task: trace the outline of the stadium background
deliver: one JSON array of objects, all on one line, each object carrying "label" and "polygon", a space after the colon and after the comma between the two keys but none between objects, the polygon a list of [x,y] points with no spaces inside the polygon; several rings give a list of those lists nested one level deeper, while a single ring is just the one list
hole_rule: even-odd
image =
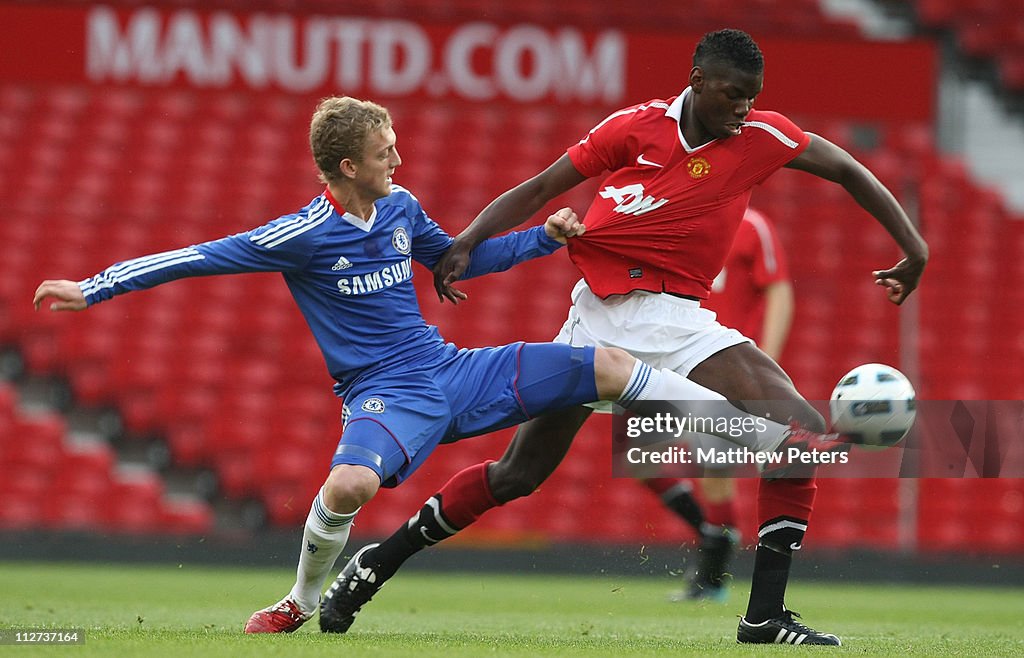
[{"label": "stadium background", "polygon": [[[42,278],[83,278],[116,261],[242,231],[298,207],[320,191],[304,133],[316,99],[334,92],[374,98],[392,109],[404,163],[395,176],[444,228],[457,233],[494,196],[548,164],[611,110],[682,89],[693,45],[703,31],[724,26],[746,28],[761,44],[767,56],[766,88],[757,106],[785,111],[805,129],[837,141],[873,169],[914,214],[933,253],[921,291],[897,313],[872,283],[869,270],[895,263],[897,252],[884,232],[839,189],[796,172],[782,171],[754,193],[753,203],[775,219],[791,260],[797,303],[796,320],[783,363],[807,398],[826,399],[838,376],[860,362],[895,364],[912,376],[921,399],[1021,399],[1024,393],[1024,222],[1004,190],[977,177],[958,144],[959,127],[943,107],[942,81],[951,76],[978,79],[999,104],[1017,108],[1024,88],[1024,9],[1002,2],[935,0],[877,3],[910,26],[884,38],[826,9],[855,3],[767,0],[622,3],[462,0],[383,0],[358,4],[280,0],[140,3],[114,0],[103,5],[73,2],[4,2],[0,9],[9,36],[0,47],[0,334],[4,380],[0,387],[0,518],[6,557],[30,553],[40,537],[72,533],[89,541],[145,537],[164,544],[285,535],[293,543],[337,441],[340,409],[318,352],[278,276],[258,275],[180,281],[75,315],[32,312],[29,296]],[[962,478],[937,480],[828,479],[821,486],[806,552],[846,555],[874,549],[919,557],[1012,557],[1024,551],[1024,484],[1018,479]],[[604,545],[675,547],[692,541],[691,533],[634,482],[610,479],[610,422],[590,420],[565,462],[539,493],[490,514],[456,541],[463,547],[547,549]],[[564,318],[576,272],[563,253],[464,286],[472,299],[456,308],[436,303],[425,270],[417,272],[424,314],[449,339],[465,347],[552,337]],[[500,455],[512,432],[441,448],[411,480],[374,500],[360,516],[353,541],[389,533],[458,468]],[[265,29],[277,37],[274,56],[247,50],[243,38]],[[741,481],[742,531],[753,536],[753,481]],[[568,194],[566,204],[583,209],[595,187]],[[312,63],[317,42],[327,44],[320,78]],[[236,49],[219,61],[213,33]],[[417,58],[432,53],[431,68],[416,79]]]}]

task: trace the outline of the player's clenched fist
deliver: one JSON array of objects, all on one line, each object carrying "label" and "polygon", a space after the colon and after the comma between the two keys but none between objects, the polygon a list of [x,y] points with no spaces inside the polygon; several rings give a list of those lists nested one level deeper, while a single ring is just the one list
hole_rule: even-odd
[{"label": "player's clenched fist", "polygon": [[545,232],[551,238],[563,244],[567,243],[567,238],[580,236],[584,234],[586,229],[585,225],[579,221],[578,215],[570,208],[566,207],[557,211],[553,214],[549,216],[545,224]]},{"label": "player's clenched fist", "polygon": [[77,283],[69,280],[45,280],[40,284],[35,293],[33,303],[35,309],[39,310],[43,301],[47,298],[51,298],[55,300],[49,307],[51,311],[80,311],[88,307],[84,296]]}]

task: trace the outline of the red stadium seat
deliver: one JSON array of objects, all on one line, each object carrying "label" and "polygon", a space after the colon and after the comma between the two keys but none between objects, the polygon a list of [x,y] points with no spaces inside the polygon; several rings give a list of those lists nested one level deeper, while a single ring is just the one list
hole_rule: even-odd
[{"label": "red stadium seat", "polygon": [[163,495],[163,487],[159,478],[151,473],[143,471],[117,473],[111,485],[104,517],[105,525],[108,530],[115,532],[140,533],[150,533],[160,531],[162,518],[160,512],[160,506]]},{"label": "red stadium seat", "polygon": [[207,533],[213,529],[215,525],[214,515],[209,505],[198,501],[187,499],[166,499],[161,505],[161,532],[176,535],[195,535]]},{"label": "red stadium seat", "polygon": [[45,500],[43,496],[12,496],[0,486],[0,493],[5,503],[0,508],[0,529],[9,530],[32,530],[38,528],[41,515],[40,512]]}]

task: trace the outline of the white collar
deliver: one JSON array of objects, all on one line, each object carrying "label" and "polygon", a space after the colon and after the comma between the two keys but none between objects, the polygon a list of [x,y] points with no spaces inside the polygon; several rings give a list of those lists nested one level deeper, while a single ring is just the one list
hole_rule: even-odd
[{"label": "white collar", "polygon": [[677,133],[680,143],[687,153],[693,153],[698,151],[717,141],[717,138],[697,147],[692,147],[687,143],[683,133],[681,122],[685,99],[692,93],[692,89],[688,86],[678,95],[665,112],[666,116],[674,119],[676,123]]},{"label": "white collar", "polygon": [[347,211],[341,214],[341,218],[352,225],[368,233],[371,230],[377,215],[377,206],[374,204],[370,217],[366,220]]},{"label": "white collar", "polygon": [[680,93],[668,108],[665,113],[665,115],[674,119],[679,123],[682,117],[684,101],[691,91],[691,87],[687,87]]}]

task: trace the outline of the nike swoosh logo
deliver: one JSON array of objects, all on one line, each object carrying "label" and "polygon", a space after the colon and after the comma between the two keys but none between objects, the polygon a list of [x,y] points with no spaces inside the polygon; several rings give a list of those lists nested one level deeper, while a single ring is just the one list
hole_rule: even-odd
[{"label": "nike swoosh logo", "polygon": [[433,545],[439,542],[439,539],[435,539],[429,536],[425,527],[420,527],[419,529],[422,536],[428,543],[428,545]]},{"label": "nike swoosh logo", "polygon": [[662,168],[663,165],[651,161],[644,158],[644,154],[642,153],[637,156],[637,163],[641,165],[645,165],[657,167]]}]

